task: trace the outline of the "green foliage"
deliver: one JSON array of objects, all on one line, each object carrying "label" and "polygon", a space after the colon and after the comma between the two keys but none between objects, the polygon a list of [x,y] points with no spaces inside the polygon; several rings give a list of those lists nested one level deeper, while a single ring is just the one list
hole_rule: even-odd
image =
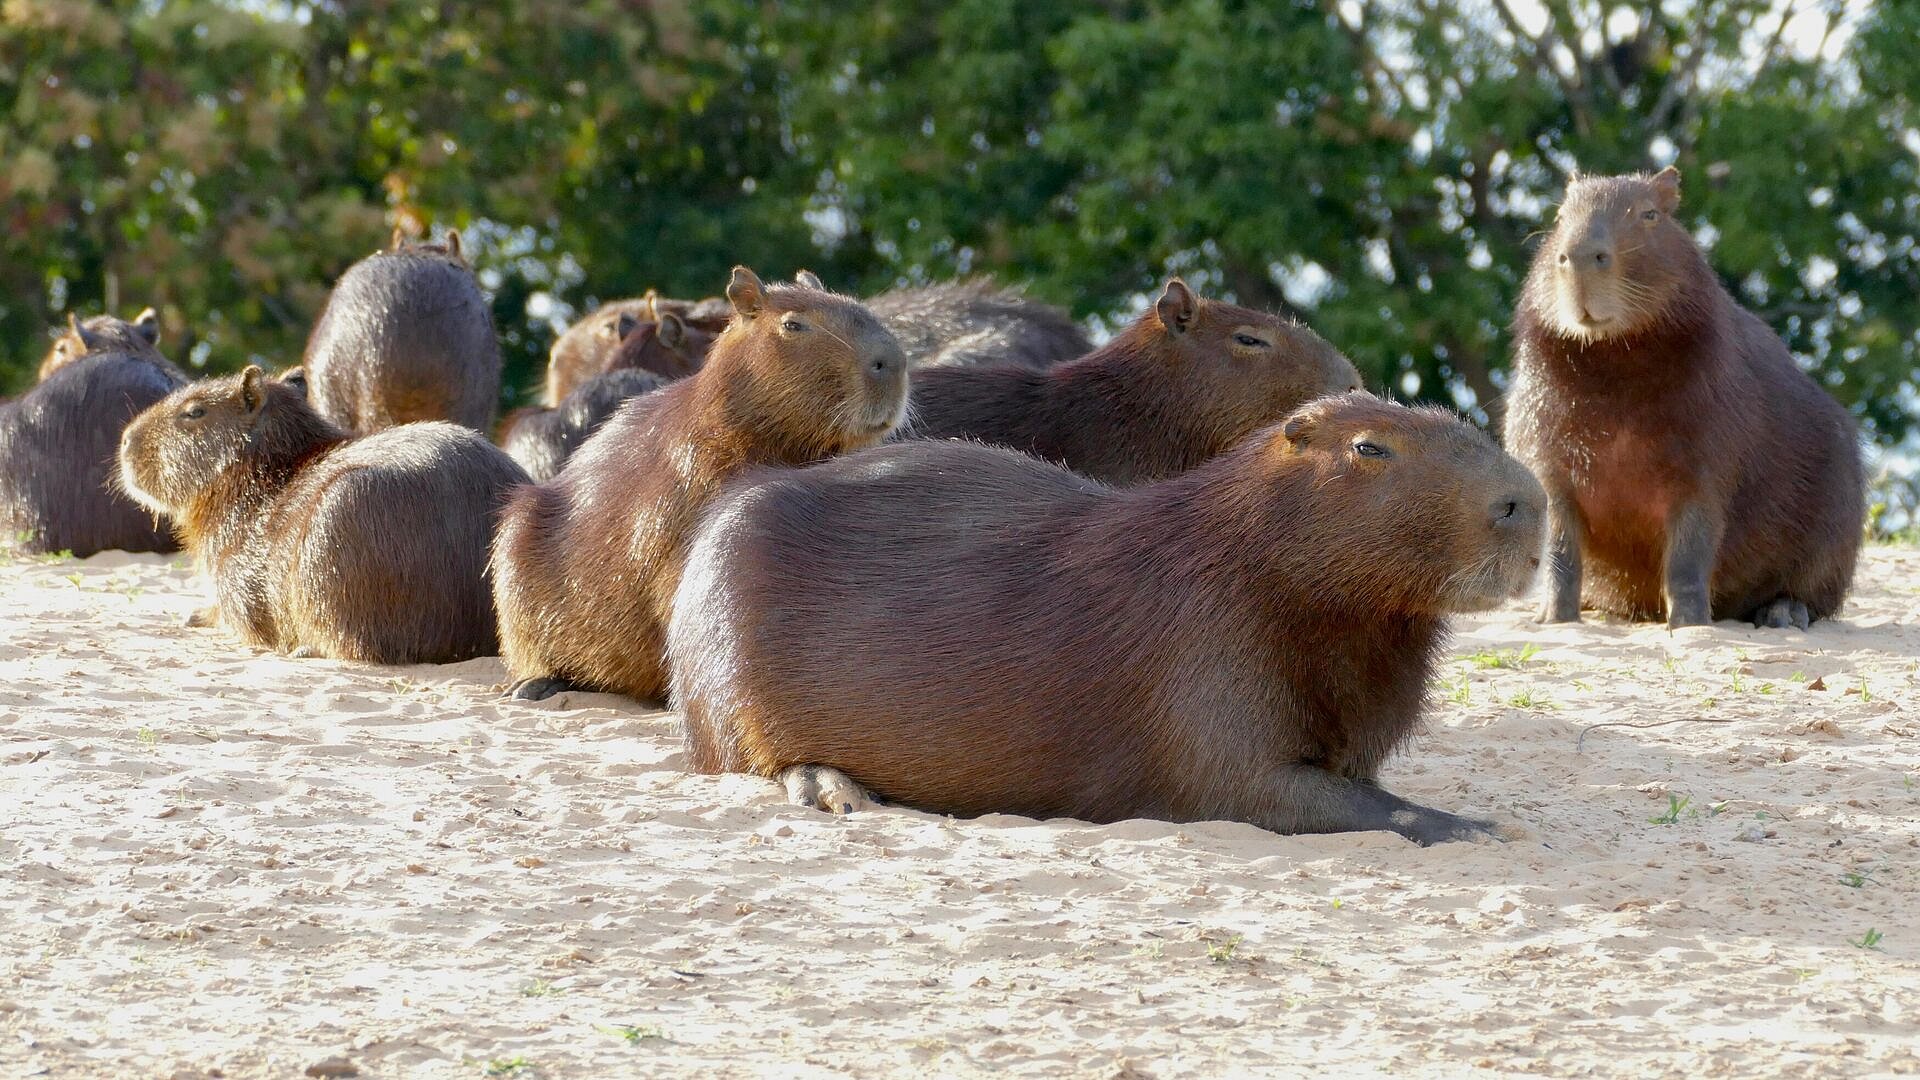
[{"label": "green foliage", "polygon": [[508,386],[529,387],[556,325],[598,300],[657,286],[670,295],[717,293],[729,266],[784,275],[800,265],[844,290],[981,272],[1024,284],[1088,318],[1125,318],[1167,272],[1243,302],[1298,311],[1354,358],[1373,386],[1498,415],[1509,317],[1528,258],[1572,169],[1644,169],[1675,160],[1686,174],[1684,215],[1737,297],[1761,313],[1882,442],[1898,441],[1910,422],[1920,309],[1913,4],[1802,5],[1833,46],[1780,31],[1773,0],[1607,7],[1591,1],[875,0],[633,5],[604,0],[508,0],[498,5],[10,0],[0,9],[0,199],[10,220],[0,261],[0,384],[17,390],[67,310],[162,308],[171,355],[229,370],[246,360],[295,361],[328,283],[394,225],[461,229],[488,285],[509,359]]}]

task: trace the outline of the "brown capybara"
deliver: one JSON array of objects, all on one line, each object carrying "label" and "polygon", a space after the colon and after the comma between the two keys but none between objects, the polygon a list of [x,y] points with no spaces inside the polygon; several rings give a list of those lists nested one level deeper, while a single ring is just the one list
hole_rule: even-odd
[{"label": "brown capybara", "polygon": [[412,421],[441,420],[489,431],[498,403],[502,360],[488,300],[463,256],[459,234],[450,230],[441,243],[409,243],[396,231],[393,249],[373,254],[350,267],[337,283],[310,336],[303,361],[314,406],[325,417],[353,434],[365,434]]},{"label": "brown capybara", "polygon": [[668,381],[648,371],[628,368],[611,371],[588,380],[568,394],[558,407],[532,406],[516,410],[503,425],[502,446],[536,483],[556,476],[572,453],[604,424],[626,400],[657,390]]},{"label": "brown capybara", "polygon": [[141,414],[125,431],[120,451],[120,483],[141,503],[171,518],[183,544],[216,587],[218,620],[250,643],[298,655],[388,664],[449,662],[493,653],[497,640],[486,571],[489,541],[508,490],[528,479],[507,456],[470,429],[441,422],[415,422],[352,439],[316,411],[297,388],[268,378],[259,367],[188,385]]},{"label": "brown capybara", "polygon": [[1155,306],[1099,350],[1041,371],[1017,366],[938,368],[916,374],[908,424],[900,437],[973,439],[1019,450],[1111,484],[1140,483],[1175,475],[1219,454],[1313,398],[1361,388],[1361,380],[1349,360],[1311,330],[1281,317],[1198,297],[1178,278],[1170,280]]},{"label": "brown capybara", "polygon": [[1549,496],[1550,568],[1543,620],[1578,621],[1582,604],[1636,620],[1665,616],[1674,627],[1739,617],[1764,626],[1804,628],[1838,610],[1850,586],[1863,530],[1864,477],[1853,423],[1845,411],[1796,365],[1780,338],[1727,294],[1676,213],[1681,175],[1671,167],[1656,175],[1578,178],[1569,185],[1553,230],[1532,263],[1514,323],[1516,375],[1506,422],[1506,444],[1538,475]]},{"label": "brown capybara", "polygon": [[[713,299],[692,301],[663,298],[651,290],[642,297],[610,301],[574,323],[556,339],[550,350],[543,404],[555,405],[588,379],[615,368],[614,355],[635,330],[646,324],[661,325],[669,314],[676,318],[683,329],[693,332],[670,349],[674,354],[690,359],[692,369],[731,316],[731,308]],[[668,374],[634,356],[627,356],[624,365]]]},{"label": "brown capybara", "polygon": [[[1082,328],[1063,310],[982,278],[892,289],[865,300],[866,305],[896,336],[913,368],[1012,364],[1037,370],[1086,354],[1092,347]],[[823,288],[817,276],[803,270],[795,279],[808,287]]]},{"label": "brown capybara", "polygon": [[860,791],[941,813],[1243,821],[1282,833],[1390,829],[1424,844],[1485,833],[1491,825],[1411,804],[1377,785],[1381,762],[1416,729],[1448,613],[1485,609],[1526,588],[1539,564],[1545,498],[1533,476],[1479,432],[1452,415],[1352,394],[1316,401],[1187,474],[1134,489],[1114,489],[1028,456],[962,441],[897,443],[800,470],[757,470],[726,488],[692,542],[669,630],[674,705],[684,711],[689,766],[784,778],[795,793],[842,813],[860,802]]},{"label": "brown capybara", "polygon": [[114,487],[115,455],[124,428],[136,415],[185,383],[177,368],[160,358],[148,343],[142,352],[105,351],[62,361],[42,381],[16,400],[0,403],[0,546],[32,553],[70,552],[81,558],[104,550],[173,551],[176,547],[168,526]]},{"label": "brown capybara", "polygon": [[727,478],[755,465],[800,465],[875,444],[897,427],[905,407],[907,371],[897,340],[855,299],[793,285],[764,286],[750,270],[737,267],[726,292],[736,314],[698,373],[627,403],[573,456],[555,479],[516,491],[495,542],[495,594],[505,658],[519,698],[538,699],[570,686],[624,693],[647,701],[666,696],[665,631],[687,541],[707,503]]},{"label": "brown capybara", "polygon": [[151,306],[141,311],[134,321],[128,322],[109,315],[95,316],[82,321],[69,312],[67,329],[56,338],[39,367],[38,380],[43,381],[60,368],[86,356],[107,353],[119,353],[148,360],[162,366],[184,382],[186,375],[162,355],[158,347],[161,329],[157,312]]}]

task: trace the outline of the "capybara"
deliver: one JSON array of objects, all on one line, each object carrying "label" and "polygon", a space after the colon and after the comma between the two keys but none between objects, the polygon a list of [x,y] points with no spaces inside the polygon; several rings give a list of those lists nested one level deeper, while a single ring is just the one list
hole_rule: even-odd
[{"label": "capybara", "polygon": [[907,368],[897,341],[863,306],[850,298],[794,285],[764,286],[750,270],[740,267],[726,290],[736,318],[719,337],[700,372],[627,403],[577,451],[555,479],[516,491],[494,546],[495,595],[504,655],[519,698],[541,698],[570,685],[622,693],[647,701],[666,696],[665,631],[687,541],[708,501],[728,477],[756,465],[800,465],[877,443],[898,426],[906,404]]},{"label": "capybara", "polygon": [[1577,178],[1569,185],[1553,230],[1534,259],[1515,318],[1515,379],[1506,422],[1506,445],[1539,476],[1549,496],[1550,570],[1542,619],[1576,622],[1585,606],[1634,619],[1665,618],[1674,627],[1738,617],[1764,626],[1804,628],[1838,610],[1850,586],[1863,530],[1864,478],[1854,426],[1847,412],[1797,367],[1782,340],[1727,293],[1676,213],[1681,175],[1671,167],[1655,175]]},{"label": "capybara", "polygon": [[1360,377],[1346,358],[1311,330],[1284,318],[1195,296],[1180,278],[1170,279],[1156,305],[1102,348],[1042,371],[1011,365],[933,369],[916,374],[908,424],[901,437],[972,439],[1017,449],[1111,484],[1141,483],[1183,472],[1222,452],[1313,398],[1361,388]]},{"label": "capybara", "polygon": [[[1038,369],[1086,354],[1092,347],[1083,330],[1065,311],[983,278],[893,289],[870,297],[865,304],[896,335],[913,368],[1009,364]],[[811,287],[821,288],[818,277],[804,271],[795,279]]]},{"label": "capybara", "polygon": [[1029,456],[961,441],[897,443],[800,470],[757,470],[727,487],[690,547],[669,633],[674,705],[685,712],[688,765],[697,770],[757,772],[842,812],[859,803],[859,790],[938,813],[1238,821],[1285,833],[1389,829],[1423,843],[1471,837],[1492,826],[1400,800],[1377,785],[1381,762],[1415,730],[1449,613],[1485,609],[1526,588],[1539,564],[1545,495],[1531,475],[1481,433],[1452,415],[1353,394],[1318,400],[1195,470],[1156,484],[1117,490]]},{"label": "capybara", "polygon": [[186,375],[162,355],[158,348],[161,330],[157,312],[148,306],[131,323],[109,315],[95,316],[82,321],[69,312],[67,329],[55,339],[39,368],[38,380],[43,381],[60,368],[86,356],[107,353],[120,353],[149,360],[161,366],[183,381]]},{"label": "capybara", "polygon": [[168,515],[197,566],[214,583],[219,621],[250,643],[293,654],[386,664],[451,662],[494,652],[497,639],[487,573],[488,543],[508,490],[528,480],[510,458],[467,427],[420,421],[354,439],[314,410],[299,389],[271,379],[251,366],[240,374],[189,384],[140,415],[125,431],[120,450],[120,483],[141,503]]},{"label": "capybara", "polygon": [[628,368],[611,371],[590,379],[570,393],[558,407],[531,406],[517,410],[505,423],[501,444],[509,455],[525,469],[532,481],[544,481],[556,475],[572,453],[604,424],[625,400],[659,389],[667,381],[652,372]]},{"label": "capybara", "polygon": [[321,414],[350,433],[365,434],[408,422],[442,419],[481,431],[489,431],[498,402],[502,361],[489,303],[463,256],[459,234],[450,230],[441,243],[409,243],[396,232],[393,248],[365,258],[348,269],[335,286],[309,338],[303,361],[314,405]]},{"label": "capybara", "polygon": [[104,550],[171,551],[177,548],[166,525],[113,486],[116,450],[126,425],[145,408],[161,400],[184,382],[176,367],[153,354],[150,342],[140,354],[109,350],[62,361],[40,383],[16,400],[0,403],[0,545],[34,553],[69,551],[83,557]]},{"label": "capybara", "polygon": [[[615,367],[614,354],[637,328],[645,324],[661,325],[669,314],[681,322],[683,329],[695,331],[673,347],[675,354],[692,358],[691,367],[696,368],[715,335],[724,327],[733,312],[723,302],[712,298],[694,301],[665,298],[650,290],[642,297],[609,301],[574,323],[551,345],[543,404],[555,405],[580,384]],[[668,375],[635,356],[624,357],[625,366],[640,367]]]}]

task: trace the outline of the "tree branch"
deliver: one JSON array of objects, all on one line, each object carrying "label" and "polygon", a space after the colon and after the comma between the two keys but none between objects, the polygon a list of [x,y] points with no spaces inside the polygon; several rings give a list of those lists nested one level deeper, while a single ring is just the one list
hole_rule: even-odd
[{"label": "tree branch", "polygon": [[1654,106],[1648,111],[1647,130],[1653,133],[1665,132],[1671,122],[1673,110],[1679,105],[1683,94],[1690,93],[1707,52],[1714,21],[1712,0],[1703,4],[1690,45],[1690,51],[1680,70],[1671,74]]},{"label": "tree branch", "polygon": [[1576,132],[1583,137],[1592,132],[1592,102],[1586,88],[1575,79],[1562,72],[1554,60],[1552,52],[1555,39],[1551,27],[1545,28],[1540,36],[1534,36],[1527,33],[1512,8],[1509,0],[1497,0],[1496,7],[1504,23],[1519,43],[1532,46],[1532,66],[1537,73],[1549,76],[1559,85],[1573,112]]}]

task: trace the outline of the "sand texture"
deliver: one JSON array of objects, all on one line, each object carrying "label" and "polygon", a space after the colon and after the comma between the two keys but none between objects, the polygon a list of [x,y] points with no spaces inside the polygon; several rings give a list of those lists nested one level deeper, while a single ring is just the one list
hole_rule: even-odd
[{"label": "sand texture", "polygon": [[1920,625],[1920,551],[1872,549],[1845,617],[1807,632],[1608,625],[1538,628],[1519,607],[1460,622],[1427,732],[1386,770],[1387,786],[1430,805],[1522,824],[1531,840],[1422,849],[1387,833],[1283,838],[1243,825],[948,819],[890,808],[837,818],[791,806],[769,781],[683,774],[676,720],[611,696],[567,694],[536,707],[502,703],[499,661],[388,669],[266,655],[179,621],[205,594],[177,558],[120,555],[0,564],[0,1076],[79,1077],[375,1077],[862,1076],[1190,1077],[1195,1075],[1852,1077],[1920,1072]]}]

